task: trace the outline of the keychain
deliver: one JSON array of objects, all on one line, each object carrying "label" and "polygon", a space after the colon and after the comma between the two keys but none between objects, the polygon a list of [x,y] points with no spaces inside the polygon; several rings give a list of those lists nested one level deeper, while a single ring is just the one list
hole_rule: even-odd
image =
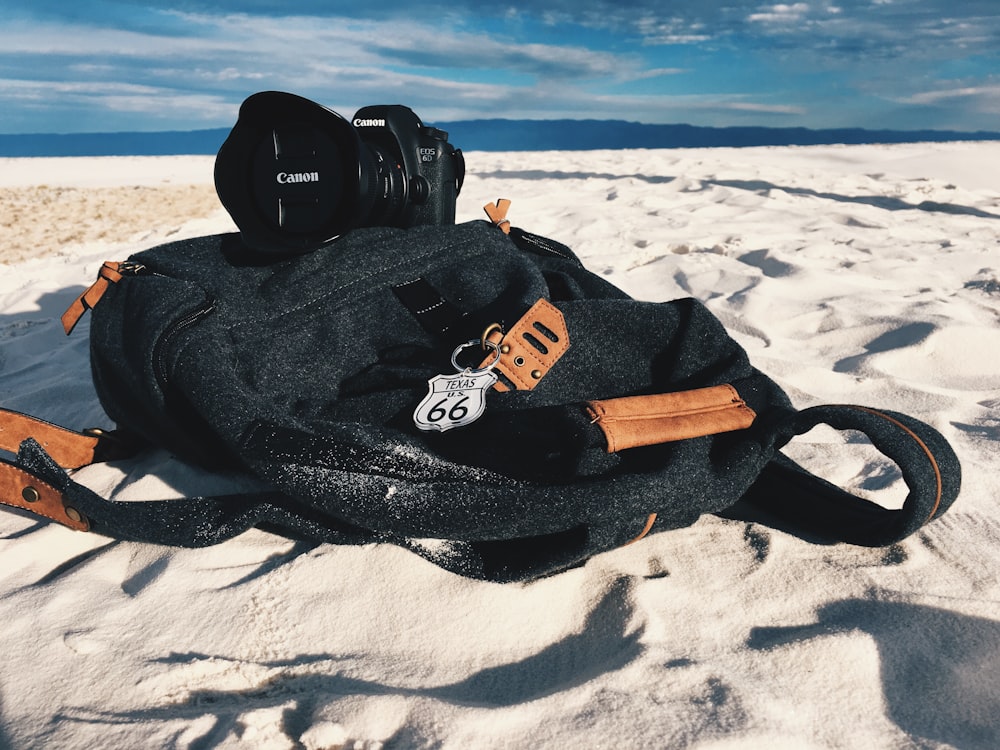
[{"label": "keychain", "polygon": [[[493,371],[501,356],[499,347],[494,343],[477,339],[464,343],[453,351],[451,362],[457,373],[436,375],[428,381],[428,393],[416,408],[413,417],[414,423],[419,429],[427,431],[445,431],[470,424],[479,418],[485,411],[486,392],[497,382],[498,377]],[[475,369],[461,367],[458,362],[459,353],[475,345],[494,350],[495,358],[483,367]]]}]

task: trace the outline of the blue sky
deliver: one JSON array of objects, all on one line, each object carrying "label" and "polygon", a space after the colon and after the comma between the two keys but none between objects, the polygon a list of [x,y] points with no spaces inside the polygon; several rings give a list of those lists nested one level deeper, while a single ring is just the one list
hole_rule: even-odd
[{"label": "blue sky", "polygon": [[4,0],[0,15],[0,133],[186,130],[231,126],[241,101],[256,90],[281,89],[310,97],[346,115],[367,104],[407,103],[428,123],[496,117],[618,119],[654,123],[915,129],[1000,130],[1000,0],[805,0],[781,3],[752,0],[545,0],[528,4],[510,2],[359,0],[349,3],[314,0],[286,3],[227,0],[152,2],[133,0]]}]

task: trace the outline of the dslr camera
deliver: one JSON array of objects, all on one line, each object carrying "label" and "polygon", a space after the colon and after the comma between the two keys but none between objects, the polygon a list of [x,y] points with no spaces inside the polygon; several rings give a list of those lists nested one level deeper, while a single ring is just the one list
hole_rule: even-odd
[{"label": "dslr camera", "polygon": [[423,124],[410,108],[399,105],[368,106],[359,110],[350,122],[330,109],[293,94],[269,91],[251,95],[241,106],[237,122],[217,154],[214,177],[218,196],[241,232],[245,245],[265,253],[302,253],[319,248],[356,227],[377,226],[409,227],[419,225],[455,223],[456,200],[464,180],[465,168],[463,153],[448,143],[448,133]]}]

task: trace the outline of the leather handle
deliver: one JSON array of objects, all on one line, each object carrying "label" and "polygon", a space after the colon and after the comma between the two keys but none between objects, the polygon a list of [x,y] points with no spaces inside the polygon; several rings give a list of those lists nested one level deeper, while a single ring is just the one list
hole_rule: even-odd
[{"label": "leather handle", "polygon": [[635,396],[588,402],[588,411],[606,438],[608,452],[613,453],[631,448],[712,435],[749,428],[757,415],[744,401],[732,385],[724,385],[671,393]]}]

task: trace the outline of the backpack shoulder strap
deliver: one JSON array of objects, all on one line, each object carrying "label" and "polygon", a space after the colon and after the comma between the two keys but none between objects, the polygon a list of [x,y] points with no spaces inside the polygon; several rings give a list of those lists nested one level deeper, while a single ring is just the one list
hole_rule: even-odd
[{"label": "backpack shoulder strap", "polygon": [[290,538],[345,544],[371,543],[378,535],[311,511],[278,492],[266,490],[225,495],[124,502],[108,500],[71,478],[68,472],[91,464],[131,457],[144,447],[143,443],[114,431],[92,429],[76,432],[15,411],[0,409],[0,450],[15,453],[14,461],[0,457],[0,503],[47,518],[77,531],[90,531],[118,539],[185,547],[199,547],[217,544],[255,527],[271,528]]},{"label": "backpack shoulder strap", "polygon": [[[90,530],[117,538],[187,547],[212,545],[255,527],[272,527],[291,537],[340,543],[369,543],[380,535],[318,514],[275,491],[155,501],[121,502],[106,500],[72,479],[65,470],[135,454],[135,448],[115,433],[98,430],[72,431],[16,412],[0,409],[0,449],[17,453],[14,461],[0,459],[0,503],[26,510],[78,530]],[[859,406],[835,405],[814,407],[795,414],[779,436],[786,442],[820,424],[864,433],[875,447],[898,465],[909,493],[900,509],[888,509],[854,495],[813,474],[779,452],[737,504],[719,515],[758,522],[820,542],[845,542],[866,546],[884,546],[900,541],[946,511],[958,496],[961,482],[960,463],[946,440],[934,428],[906,415]]]},{"label": "backpack shoulder strap", "polygon": [[[59,466],[69,469],[77,469],[90,464],[124,457],[132,453],[115,432],[93,429],[76,432],[15,411],[0,409],[0,449],[17,454],[26,440],[33,439]],[[89,519],[78,509],[66,503],[62,492],[55,486],[19,463],[0,459],[0,503],[32,512],[77,530],[89,530]]]},{"label": "backpack shoulder strap", "polygon": [[815,475],[780,453],[769,463],[739,503],[723,515],[744,520],[755,520],[816,541],[843,542],[865,546],[886,546],[902,540],[945,512],[957,497],[961,483],[961,468],[957,457],[943,436],[930,426],[904,414],[852,405],[816,406],[799,412],[790,423],[789,438],[804,434],[819,424],[827,424],[841,431],[856,430],[867,436],[875,447],[899,467],[908,492],[901,508],[890,509],[851,494]]}]

